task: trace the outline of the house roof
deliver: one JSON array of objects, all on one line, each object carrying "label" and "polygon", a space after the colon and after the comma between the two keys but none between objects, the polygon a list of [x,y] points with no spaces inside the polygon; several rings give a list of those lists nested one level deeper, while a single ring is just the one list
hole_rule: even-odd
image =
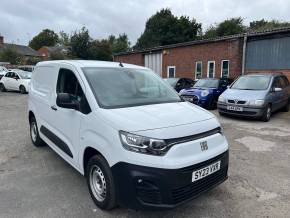
[{"label": "house roof", "polygon": [[64,50],[65,50],[69,49],[65,46],[59,45],[55,45],[57,46],[45,46],[49,52],[56,52]]},{"label": "house roof", "polygon": [[39,56],[37,52],[33,49],[27,46],[14,44],[6,43],[2,44],[0,44],[0,52],[4,50],[5,49],[10,48],[14,48],[20,55],[27,56],[32,56],[36,57]]},{"label": "house roof", "polygon": [[130,54],[140,53],[144,53],[160,51],[160,50],[174,48],[187,46],[199,44],[203,44],[207,43],[223,41],[237,39],[241,38],[245,36],[250,37],[261,36],[274,34],[281,33],[290,33],[290,27],[286,27],[284,28],[280,28],[270,29],[262,31],[254,31],[246,33],[232,35],[207,39],[196,40],[168,45],[160,46],[138,50],[136,50],[125,52],[117,53],[113,55],[116,56],[120,56]]}]

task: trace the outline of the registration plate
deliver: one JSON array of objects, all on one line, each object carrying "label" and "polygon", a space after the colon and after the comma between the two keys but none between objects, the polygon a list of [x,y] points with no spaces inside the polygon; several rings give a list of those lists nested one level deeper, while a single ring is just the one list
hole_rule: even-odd
[{"label": "registration plate", "polygon": [[193,98],[189,97],[184,97],[182,98],[186,101],[192,102],[193,100]]},{"label": "registration plate", "polygon": [[242,107],[232,106],[227,106],[227,110],[238,111],[243,111],[243,108]]},{"label": "registration plate", "polygon": [[208,166],[198,170],[194,171],[192,175],[192,182],[194,182],[210,175],[218,171],[219,169],[220,171],[220,167],[221,161],[217,161],[219,162],[216,162]]}]

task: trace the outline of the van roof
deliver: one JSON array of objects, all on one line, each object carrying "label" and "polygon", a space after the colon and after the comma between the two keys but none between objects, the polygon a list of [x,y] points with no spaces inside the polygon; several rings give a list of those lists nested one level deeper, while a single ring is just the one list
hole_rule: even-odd
[{"label": "van roof", "polygon": [[57,64],[69,64],[78,67],[102,67],[119,68],[123,66],[124,68],[141,69],[146,69],[146,68],[141,66],[123,63],[122,62],[122,66],[120,66],[120,62],[99,61],[90,60],[57,60],[53,61],[44,61],[37,63],[36,67],[37,66],[45,66]]}]

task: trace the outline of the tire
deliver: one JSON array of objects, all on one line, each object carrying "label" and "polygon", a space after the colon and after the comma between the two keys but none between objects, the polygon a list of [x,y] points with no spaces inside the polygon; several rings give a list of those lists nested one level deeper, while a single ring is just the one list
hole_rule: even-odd
[{"label": "tire", "polygon": [[3,83],[0,83],[0,91],[2,92],[6,92],[6,89]]},{"label": "tire", "polygon": [[22,85],[20,85],[19,90],[21,94],[26,94],[27,92],[24,86]]},{"label": "tire", "polygon": [[214,98],[211,98],[211,99],[208,105],[207,109],[210,110],[214,110],[216,108],[216,104],[215,103]]},{"label": "tire", "polygon": [[39,147],[45,146],[46,145],[44,141],[40,138],[38,130],[37,123],[34,116],[30,120],[30,134],[31,140],[34,146]]},{"label": "tire", "polygon": [[271,119],[272,109],[271,105],[269,104],[268,104],[264,111],[264,112],[261,118],[262,121],[267,122]]},{"label": "tire", "polygon": [[113,176],[110,168],[106,160],[102,157],[98,155],[94,155],[89,161],[86,168],[86,175],[87,183],[89,190],[91,196],[94,202],[100,209],[105,210],[109,210],[113,209],[116,205],[116,194]]},{"label": "tire", "polygon": [[287,112],[289,112],[290,108],[290,98],[287,103],[283,108],[282,111]]}]

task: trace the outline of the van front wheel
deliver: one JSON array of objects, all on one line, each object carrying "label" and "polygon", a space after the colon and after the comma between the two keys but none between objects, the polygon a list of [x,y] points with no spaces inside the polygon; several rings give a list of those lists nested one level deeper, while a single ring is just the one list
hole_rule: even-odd
[{"label": "van front wheel", "polygon": [[45,146],[45,142],[40,138],[37,125],[36,119],[33,116],[30,120],[30,133],[31,139],[33,144],[37,147]]},{"label": "van front wheel", "polygon": [[114,182],[112,173],[110,168],[106,160],[102,157],[98,155],[94,155],[89,161],[87,165],[86,171],[86,175],[87,183],[89,190],[91,196],[96,205],[101,209],[105,210],[109,210],[113,209],[116,205],[116,194]]}]

